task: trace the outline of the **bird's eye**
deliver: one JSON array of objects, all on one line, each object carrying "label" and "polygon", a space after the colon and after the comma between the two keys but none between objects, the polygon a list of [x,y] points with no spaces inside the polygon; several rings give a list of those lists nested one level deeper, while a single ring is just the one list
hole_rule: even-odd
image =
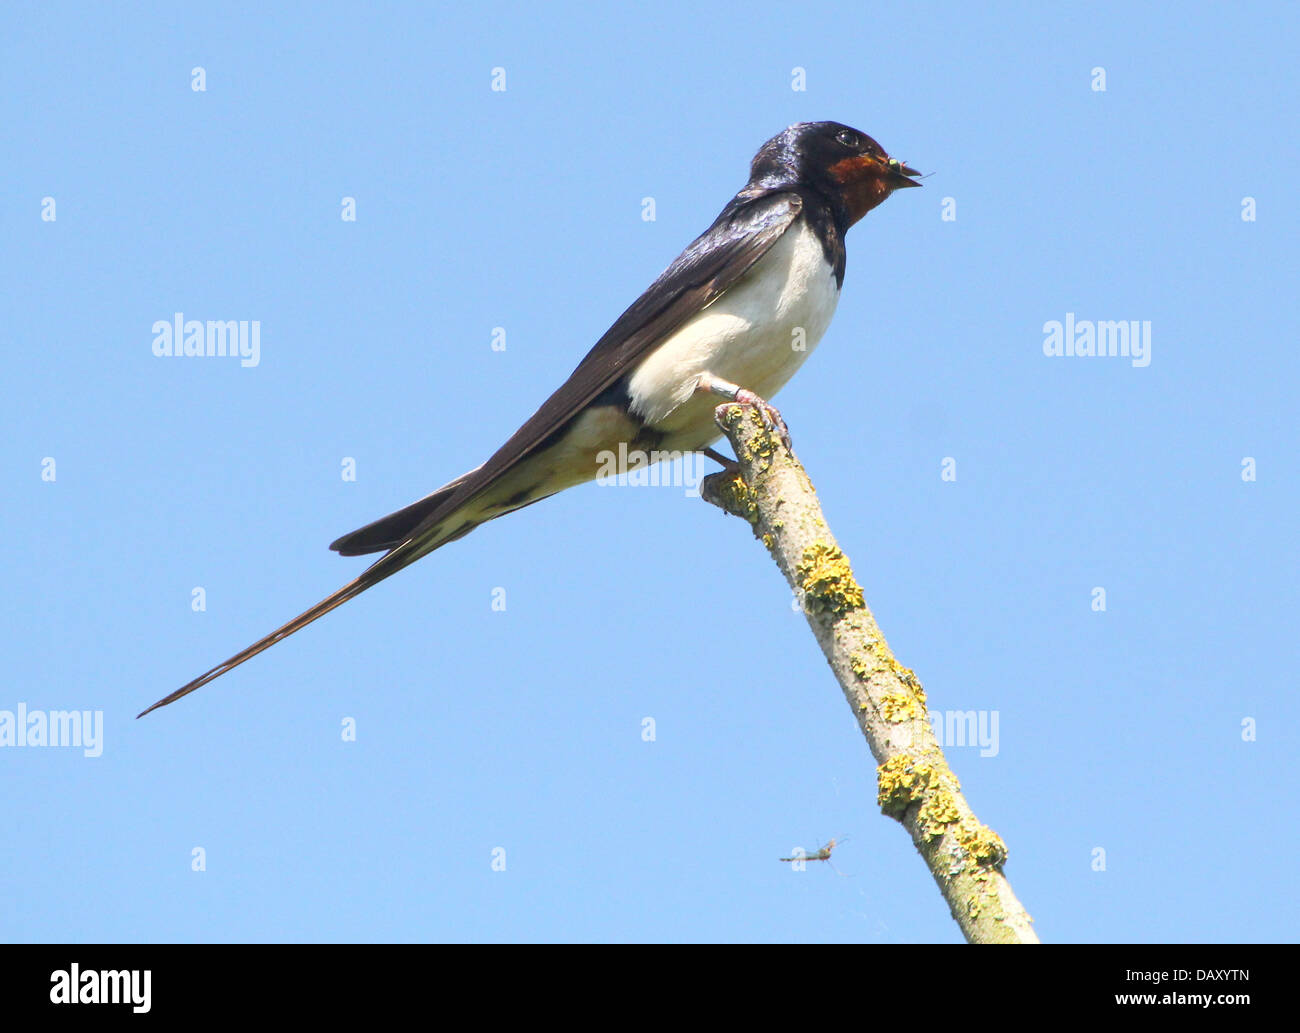
[{"label": "bird's eye", "polygon": [[848,130],[842,130],[836,134],[837,141],[847,147],[856,149],[859,145],[859,141],[856,134]]}]

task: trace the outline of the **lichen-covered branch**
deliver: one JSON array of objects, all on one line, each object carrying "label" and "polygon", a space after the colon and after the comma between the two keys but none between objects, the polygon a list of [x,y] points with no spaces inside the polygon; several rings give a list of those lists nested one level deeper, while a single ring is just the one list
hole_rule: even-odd
[{"label": "lichen-covered branch", "polygon": [[977,820],[929,725],[924,691],[914,673],[897,662],[875,621],[849,563],[828,528],[810,480],[800,464],[749,405],[729,404],[718,407],[718,421],[735,449],[740,469],[713,474],[702,483],[702,497],[750,523],[756,537],[765,545],[801,601],[810,626],[842,688],[877,763],[878,803],[884,813],[901,821],[926,862],[964,935],[971,943],[1038,943],[1030,917],[1015,897],[1002,871],[1008,851],[997,834]]}]

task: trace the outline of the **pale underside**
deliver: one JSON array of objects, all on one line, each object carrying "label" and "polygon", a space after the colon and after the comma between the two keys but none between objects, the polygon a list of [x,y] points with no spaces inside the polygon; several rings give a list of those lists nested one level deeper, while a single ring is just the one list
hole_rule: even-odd
[{"label": "pale underside", "polygon": [[[548,449],[520,463],[457,518],[472,522],[497,516],[610,471],[609,453],[619,454],[619,446],[663,453],[697,451],[721,438],[713,416],[721,397],[695,392],[700,375],[706,372],[769,399],[794,375],[827,330],[838,300],[839,289],[816,235],[800,219],[744,277],[650,352],[631,376],[628,389],[633,416],[613,406],[594,407],[576,417],[566,435]],[[663,436],[651,445],[636,443],[644,426]]]}]

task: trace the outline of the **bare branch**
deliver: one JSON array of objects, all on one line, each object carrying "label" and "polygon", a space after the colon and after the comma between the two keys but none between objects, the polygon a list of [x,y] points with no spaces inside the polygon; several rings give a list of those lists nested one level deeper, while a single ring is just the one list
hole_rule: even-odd
[{"label": "bare branch", "polygon": [[897,662],[874,619],[847,559],[832,536],[809,478],[797,459],[765,426],[754,407],[736,404],[718,406],[717,419],[735,449],[740,468],[705,477],[700,493],[708,501],[749,522],[801,601],[809,624],[859,724],[878,766],[878,803],[884,813],[901,821],[925,860],[965,937],[971,943],[1038,943],[1031,919],[1014,895],[1002,871],[1008,851],[999,836],[975,817],[932,731],[921,684],[912,671]]}]

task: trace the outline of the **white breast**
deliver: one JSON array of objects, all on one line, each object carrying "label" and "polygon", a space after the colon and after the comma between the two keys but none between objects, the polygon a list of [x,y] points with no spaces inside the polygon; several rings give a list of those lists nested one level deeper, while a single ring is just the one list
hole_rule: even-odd
[{"label": "white breast", "polygon": [[832,269],[815,234],[800,219],[743,278],[654,349],[630,378],[629,389],[633,412],[669,437],[663,446],[685,449],[702,447],[720,436],[711,414],[721,399],[694,395],[698,376],[705,371],[769,399],[794,374],[822,337],[835,310],[839,294]]}]

